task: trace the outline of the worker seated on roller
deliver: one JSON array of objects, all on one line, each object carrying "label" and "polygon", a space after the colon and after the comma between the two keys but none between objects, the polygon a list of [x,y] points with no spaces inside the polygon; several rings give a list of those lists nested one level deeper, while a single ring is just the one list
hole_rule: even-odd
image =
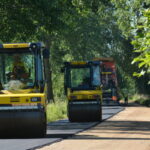
[{"label": "worker seated on roller", "polygon": [[14,61],[13,68],[11,74],[11,80],[17,80],[26,81],[24,80],[28,79],[29,75],[26,70],[25,66],[21,59],[19,55],[15,55],[14,57]]},{"label": "worker seated on roller", "polygon": [[12,67],[12,72],[9,72],[7,75],[7,77],[9,82],[5,85],[5,89],[11,90],[15,90],[22,89],[26,87],[26,83],[29,77],[29,73],[27,73],[25,66],[21,59],[19,55],[14,55],[13,60],[14,58],[13,69]]}]

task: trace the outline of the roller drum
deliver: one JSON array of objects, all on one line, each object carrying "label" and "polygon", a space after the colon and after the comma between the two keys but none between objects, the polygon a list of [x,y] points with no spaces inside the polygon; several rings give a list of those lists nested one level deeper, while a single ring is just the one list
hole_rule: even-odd
[{"label": "roller drum", "polygon": [[83,100],[81,101],[72,101],[68,102],[68,117],[70,122],[86,122],[101,121],[102,119],[102,114],[101,101],[99,100],[95,100],[89,101]]},{"label": "roller drum", "polygon": [[33,137],[41,137],[45,136],[46,132],[46,116],[44,111],[38,110],[1,110],[0,113],[0,136],[9,136],[14,137],[18,136]]}]

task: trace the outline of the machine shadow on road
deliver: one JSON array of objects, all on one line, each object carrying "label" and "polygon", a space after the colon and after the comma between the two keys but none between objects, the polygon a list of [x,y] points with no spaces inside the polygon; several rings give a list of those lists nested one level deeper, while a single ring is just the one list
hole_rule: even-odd
[{"label": "machine shadow on road", "polygon": [[86,131],[83,133],[74,136],[70,139],[74,139],[87,140],[85,139],[94,140],[150,140],[150,122],[146,121],[113,121],[109,120],[111,121],[107,121],[91,129]]},{"label": "machine shadow on road", "polygon": [[73,136],[75,134],[47,134],[45,138],[58,138],[65,139]]},{"label": "machine shadow on road", "polygon": [[62,121],[63,122],[59,122],[49,123],[47,127],[47,133],[46,138],[59,138],[63,139],[71,137],[76,134],[83,131],[95,126],[100,123],[102,122],[77,122],[71,123],[67,120],[68,121],[64,120],[64,122]]}]

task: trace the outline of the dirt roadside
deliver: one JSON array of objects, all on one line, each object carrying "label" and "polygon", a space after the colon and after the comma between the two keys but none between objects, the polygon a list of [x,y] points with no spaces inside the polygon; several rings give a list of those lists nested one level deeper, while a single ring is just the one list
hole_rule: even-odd
[{"label": "dirt roadside", "polygon": [[128,107],[123,111],[111,118],[106,121],[101,123],[94,127],[90,129],[80,133],[72,137],[42,148],[39,150],[150,150],[150,108],[141,106],[134,106],[132,107]]}]

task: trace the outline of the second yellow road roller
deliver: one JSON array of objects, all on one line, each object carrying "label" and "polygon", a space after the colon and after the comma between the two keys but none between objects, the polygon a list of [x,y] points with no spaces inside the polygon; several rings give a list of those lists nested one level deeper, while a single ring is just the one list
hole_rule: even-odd
[{"label": "second yellow road roller", "polygon": [[101,121],[102,119],[102,101],[101,72],[100,61],[76,61],[72,62],[65,62],[63,67],[62,70],[64,73],[64,85],[65,93],[67,97],[68,101],[68,108],[67,106],[68,112],[68,117],[70,122],[86,122]]}]

